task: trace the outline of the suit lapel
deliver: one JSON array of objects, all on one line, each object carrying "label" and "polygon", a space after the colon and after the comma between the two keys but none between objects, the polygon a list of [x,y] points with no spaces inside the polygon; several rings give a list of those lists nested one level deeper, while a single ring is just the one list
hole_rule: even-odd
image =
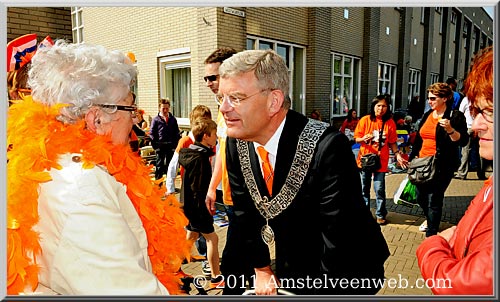
[{"label": "suit lapel", "polygon": [[274,173],[273,191],[276,195],[281,189],[285,182],[295,155],[299,136],[307,123],[308,119],[304,116],[294,111],[289,110],[287,116],[283,130],[279,141],[275,166]]}]

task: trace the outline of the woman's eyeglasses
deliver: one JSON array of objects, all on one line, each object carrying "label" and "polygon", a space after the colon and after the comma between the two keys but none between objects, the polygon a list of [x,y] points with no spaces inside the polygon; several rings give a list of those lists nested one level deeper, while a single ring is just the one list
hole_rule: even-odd
[{"label": "woman's eyeglasses", "polygon": [[210,75],[208,76],[204,76],[203,78],[205,82],[211,81],[212,82],[216,81],[219,76],[220,75]]},{"label": "woman's eyeglasses", "polygon": [[133,105],[129,106],[125,105],[107,104],[97,104],[95,105],[105,109],[104,111],[110,114],[116,113],[118,111],[125,111],[130,112],[133,117],[137,115],[137,110],[138,110],[137,106]]},{"label": "woman's eyeglasses", "polygon": [[485,121],[490,122],[488,123],[493,123],[493,118],[494,118],[493,114],[494,114],[492,109],[482,109],[472,106],[469,107],[472,118],[476,118],[478,114],[481,114]]}]

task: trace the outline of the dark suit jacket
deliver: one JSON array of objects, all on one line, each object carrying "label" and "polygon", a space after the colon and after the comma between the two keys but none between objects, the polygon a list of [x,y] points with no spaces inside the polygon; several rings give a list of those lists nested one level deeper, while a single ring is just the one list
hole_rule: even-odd
[{"label": "dark suit jacket", "polygon": [[[276,248],[276,273],[278,278],[292,278],[297,282],[308,277],[313,278],[359,278],[364,277],[383,278],[383,265],[389,254],[387,245],[379,227],[362,199],[360,177],[351,148],[350,143],[345,135],[329,127],[320,138],[305,179],[295,199],[283,212],[269,222],[275,234]],[[256,208],[246,186],[242,173],[235,138],[228,138],[226,151],[227,157],[227,166],[235,212],[233,235],[228,239],[232,245],[241,246],[241,262],[249,262],[256,269],[270,264],[270,255],[267,246],[261,238],[261,229],[265,221]],[[278,193],[284,183],[296,151],[299,136],[308,121],[305,116],[290,110],[287,115],[286,121],[279,142],[274,174],[273,192]],[[373,294],[379,290],[372,288],[368,290],[348,288],[343,290],[330,284],[327,288],[318,289],[308,288],[288,288],[286,289],[299,294]],[[262,196],[268,195],[254,148],[250,145],[250,158],[254,175],[259,175],[256,181]]]}]

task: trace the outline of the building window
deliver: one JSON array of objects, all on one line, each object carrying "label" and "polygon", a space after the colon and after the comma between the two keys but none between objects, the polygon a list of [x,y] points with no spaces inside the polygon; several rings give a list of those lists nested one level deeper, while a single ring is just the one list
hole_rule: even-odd
[{"label": "building window", "polygon": [[452,11],[450,18],[450,20],[452,24],[456,24],[457,19],[457,15],[455,11]]},{"label": "building window", "polygon": [[332,117],[339,116],[344,116],[347,114],[348,110],[353,108],[358,110],[360,94],[360,59],[354,57],[337,54],[333,54],[333,64],[332,69],[333,73],[332,80],[332,90],[331,115]]},{"label": "building window", "polygon": [[291,108],[296,111],[305,114],[305,48],[300,46],[268,39],[264,39],[250,36],[248,36],[246,41],[247,49],[272,49],[284,59],[289,71],[290,79],[290,89],[289,94],[291,101]]},{"label": "building window", "polygon": [[408,87],[408,103],[417,95],[419,94],[420,86],[420,84],[421,72],[418,70],[410,68],[409,70]]},{"label": "building window", "polygon": [[465,21],[463,27],[463,37],[465,38],[467,37],[470,24],[468,21]]},{"label": "building window", "polygon": [[434,83],[439,82],[439,74],[435,73],[431,73],[430,76],[430,81],[429,85],[433,84]]},{"label": "building window", "polygon": [[379,63],[378,66],[378,94],[387,94],[391,95],[392,100],[394,97],[393,95],[395,91],[396,71],[396,66],[391,64]]},{"label": "building window", "polygon": [[425,23],[425,7],[421,7],[420,11],[421,13],[420,23],[423,24]]},{"label": "building window", "polygon": [[83,24],[82,11],[82,7],[72,7],[71,10],[72,29],[72,33],[73,43],[82,43],[84,42],[83,33]]},{"label": "building window", "polygon": [[344,19],[349,19],[349,9],[348,8],[344,8]]},{"label": "building window", "polygon": [[435,7],[435,11],[439,14],[443,13],[442,12],[442,7]]},{"label": "building window", "polygon": [[191,93],[191,57],[190,53],[181,53],[186,50],[184,48],[181,52],[174,50],[165,55],[160,54],[159,60],[160,66],[160,98],[170,98],[171,106],[170,112],[178,119],[179,126],[184,126],[189,127],[189,122],[188,117],[192,106]]},{"label": "building window", "polygon": [[441,15],[441,11],[437,12],[439,13],[439,34],[442,34],[443,30],[443,25],[444,19],[442,13]]}]

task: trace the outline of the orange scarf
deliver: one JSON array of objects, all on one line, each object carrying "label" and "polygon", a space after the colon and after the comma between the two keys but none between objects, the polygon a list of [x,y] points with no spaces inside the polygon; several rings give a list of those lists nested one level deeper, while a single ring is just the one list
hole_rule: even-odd
[{"label": "orange scarf", "polygon": [[8,145],[12,144],[13,148],[7,154],[8,161],[7,168],[7,288],[7,294],[12,295],[22,293],[28,284],[34,291],[38,284],[38,268],[35,255],[42,253],[39,241],[39,235],[32,229],[38,220],[38,184],[52,180],[47,170],[62,168],[57,162],[59,155],[67,153],[82,153],[83,168],[91,168],[97,165],[104,166],[115,179],[127,187],[127,193],[141,219],[147,235],[148,244],[148,252],[152,265],[153,272],[171,294],[179,294],[181,281],[174,273],[178,271],[184,258],[188,258],[190,245],[186,238],[185,227],[188,222],[176,198],[170,195],[163,201],[164,192],[150,178],[151,167],[145,166],[141,158],[132,152],[128,146],[118,146],[111,143],[110,137],[98,135],[85,129],[84,121],[71,125],[63,124],[55,119],[63,105],[48,106],[35,102],[29,96],[10,107],[8,113],[8,124],[7,139]]}]

